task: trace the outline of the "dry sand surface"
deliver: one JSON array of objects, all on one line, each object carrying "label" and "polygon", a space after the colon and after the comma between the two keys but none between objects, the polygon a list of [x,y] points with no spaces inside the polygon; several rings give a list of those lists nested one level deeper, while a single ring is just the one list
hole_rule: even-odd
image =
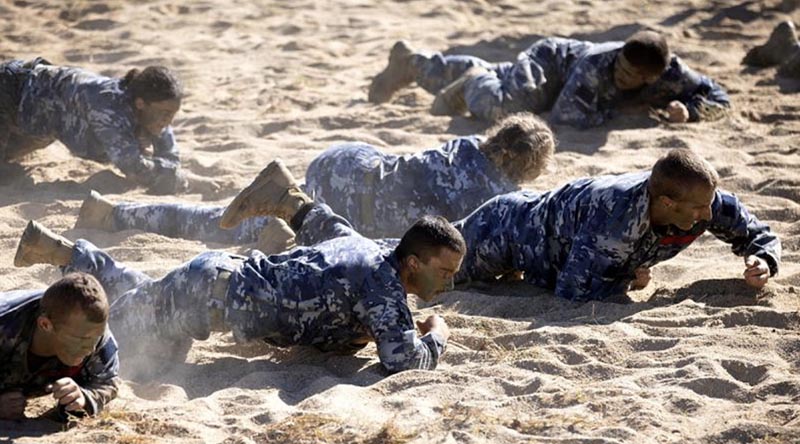
[{"label": "dry sand surface", "polygon": [[[719,170],[724,188],[733,191],[781,236],[784,249],[782,273],[760,293],[747,288],[740,279],[744,264],[722,243],[706,235],[680,257],[655,267],[650,287],[632,294],[633,304],[593,303],[575,306],[529,286],[472,288],[445,294],[432,306],[410,301],[419,317],[441,312],[454,330],[448,351],[437,371],[411,371],[387,377],[382,373],[372,345],[354,357],[328,356],[309,349],[280,350],[266,346],[237,346],[227,334],[194,345],[188,362],[142,386],[129,381],[104,415],[64,431],[42,420],[21,424],[0,421],[0,439],[23,443],[274,442],[282,443],[521,442],[568,443],[800,443],[800,203],[800,108],[797,83],[775,79],[775,69],[744,69],[739,63],[748,48],[764,41],[780,18],[800,19],[792,1],[485,0],[341,1],[20,1],[0,0],[0,58],[45,57],[54,63],[78,65],[109,75],[121,75],[128,69],[156,63],[174,67],[185,82],[188,97],[174,124],[187,170],[226,180],[224,195],[208,200],[225,203],[270,160],[280,156],[300,178],[310,160],[332,142],[361,139],[396,153],[412,152],[456,136],[484,131],[485,127],[472,119],[429,116],[432,97],[416,86],[405,89],[386,105],[374,106],[365,100],[370,78],[384,67],[390,46],[403,37],[419,47],[475,54],[497,61],[509,59],[541,35],[560,35],[595,40],[622,39],[644,26],[666,33],[676,54],[726,86],[735,105],[731,118],[710,124],[657,125],[640,110],[630,110],[608,127],[587,131],[558,128],[557,170],[526,186],[542,190],[581,176],[646,169],[670,147],[691,147],[707,157]],[[0,290],[42,288],[60,276],[54,266],[12,267],[18,237],[30,218],[72,238],[86,237],[126,262],[156,277],[207,248],[238,248],[162,237],[135,231],[116,233],[72,229],[83,197],[94,187],[115,200],[160,201],[129,185],[109,166],[72,157],[57,143],[0,170]],[[199,202],[204,196],[182,195],[167,200]],[[33,413],[50,405],[43,399],[30,408]]]}]

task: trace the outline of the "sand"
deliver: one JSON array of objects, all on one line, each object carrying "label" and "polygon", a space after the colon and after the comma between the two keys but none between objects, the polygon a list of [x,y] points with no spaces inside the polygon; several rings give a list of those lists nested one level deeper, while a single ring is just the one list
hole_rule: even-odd
[{"label": "sand", "polygon": [[[650,287],[631,294],[634,304],[595,303],[576,305],[556,299],[550,292],[523,285],[469,288],[445,294],[433,305],[410,301],[418,317],[441,312],[454,330],[448,351],[436,371],[411,371],[386,377],[371,345],[354,357],[330,356],[308,349],[281,350],[264,345],[236,346],[228,334],[194,345],[188,362],[144,385],[126,381],[118,399],[98,418],[75,424],[68,430],[42,420],[23,423],[0,422],[0,442],[40,443],[256,442],[315,443],[487,442],[498,443],[800,443],[800,256],[800,136],[799,84],[775,78],[775,69],[753,70],[739,64],[749,47],[764,41],[780,18],[800,19],[793,1],[544,0],[291,1],[0,1],[0,58],[45,57],[54,63],[79,65],[109,75],[121,75],[128,69],[158,62],[176,69],[189,92],[174,125],[186,169],[224,181],[222,195],[157,197],[129,184],[110,166],[72,157],[58,142],[0,170],[0,290],[43,288],[59,276],[54,266],[12,267],[17,238],[31,218],[72,239],[85,237],[130,264],[156,277],[207,248],[242,248],[166,238],[136,231],[113,233],[72,229],[82,198],[94,188],[117,200],[225,203],[273,158],[281,157],[300,178],[311,159],[332,142],[364,140],[396,153],[413,152],[455,136],[482,132],[486,126],[466,118],[433,117],[426,112],[433,98],[418,87],[406,88],[388,104],[376,106],[365,101],[369,79],[384,67],[392,43],[404,37],[417,47],[475,54],[495,61],[508,60],[542,34],[594,39],[622,39],[644,26],[666,33],[676,54],[726,86],[735,105],[731,117],[714,123],[669,125],[655,123],[645,110],[630,110],[607,127],[586,131],[558,127],[557,169],[525,186],[540,191],[581,176],[646,169],[670,147],[693,147],[719,169],[723,187],[734,192],[781,237],[784,249],[782,272],[762,291],[750,290],[742,282],[743,263],[724,244],[707,235],[677,258],[655,267]],[[51,405],[47,399],[35,401],[28,412],[34,415]]]}]

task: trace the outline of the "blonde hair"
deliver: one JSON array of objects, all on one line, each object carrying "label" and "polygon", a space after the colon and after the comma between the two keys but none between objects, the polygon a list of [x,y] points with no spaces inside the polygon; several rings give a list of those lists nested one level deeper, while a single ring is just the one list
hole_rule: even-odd
[{"label": "blonde hair", "polygon": [[487,140],[481,144],[481,151],[511,180],[516,183],[535,179],[546,169],[554,154],[556,140],[552,131],[544,121],[531,113],[517,113],[507,117],[492,127],[487,132]]}]

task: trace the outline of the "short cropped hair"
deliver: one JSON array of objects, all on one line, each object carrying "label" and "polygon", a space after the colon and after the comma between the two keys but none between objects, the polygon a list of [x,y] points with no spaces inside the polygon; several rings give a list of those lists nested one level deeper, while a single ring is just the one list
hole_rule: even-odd
[{"label": "short cropped hair", "polygon": [[122,80],[121,85],[128,90],[133,98],[140,98],[147,102],[158,102],[168,100],[181,100],[183,96],[183,88],[181,83],[172,71],[163,66],[148,66],[144,70],[134,69],[128,71]]},{"label": "short cropped hair", "polygon": [[480,146],[481,151],[511,180],[516,183],[526,180],[533,180],[543,172],[552,159],[556,143],[554,134],[545,122],[531,113],[517,113],[507,117],[489,129],[487,133],[487,139]]},{"label": "short cropped hair", "polygon": [[412,226],[403,236],[395,251],[396,258],[401,262],[406,258],[412,255],[419,257],[425,263],[442,248],[447,248],[462,255],[466,253],[466,244],[460,232],[442,216],[425,216],[416,222]]},{"label": "short cropped hair", "polygon": [[102,286],[93,276],[83,273],[70,273],[51,285],[45,292],[41,301],[41,312],[55,323],[64,322],[76,309],[80,309],[85,315],[88,321],[94,323],[102,323],[107,321],[109,316],[109,306],[105,292]]},{"label": "short cropped hair", "polygon": [[641,68],[651,73],[659,73],[663,71],[669,63],[670,55],[668,45],[666,40],[662,35],[652,31],[639,31],[627,39],[622,49],[622,53],[627,61],[632,65],[638,68]]},{"label": "short cropped hair", "polygon": [[672,149],[654,164],[649,181],[649,190],[653,197],[665,196],[675,200],[680,200],[685,194],[687,190],[700,186],[704,186],[714,189],[718,186],[719,176],[712,166],[703,158],[690,149]]}]

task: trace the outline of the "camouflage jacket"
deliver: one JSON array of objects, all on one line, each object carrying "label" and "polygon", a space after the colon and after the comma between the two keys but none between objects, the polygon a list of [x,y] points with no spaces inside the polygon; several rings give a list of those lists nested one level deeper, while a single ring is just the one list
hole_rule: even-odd
[{"label": "camouflage jacket", "polygon": [[376,342],[380,361],[387,370],[394,372],[410,369],[434,369],[446,343],[440,335],[432,332],[418,338],[407,300],[407,294],[399,278],[398,265],[392,249],[386,248],[356,233],[345,220],[332,214],[326,205],[318,205],[306,217],[302,229],[317,234],[325,232],[328,239],[307,247],[298,247],[282,254],[266,256],[256,251],[231,275],[228,290],[225,319],[238,340],[263,339],[277,346],[312,345],[326,351],[353,353],[363,347],[372,339]]},{"label": "camouflage jacket", "polygon": [[612,117],[613,110],[621,103],[629,101],[648,104],[662,109],[673,99],[682,102],[688,109],[691,121],[714,120],[723,116],[729,107],[729,98],[725,91],[711,79],[692,70],[678,57],[673,55],[666,70],[654,84],[632,91],[619,90],[614,83],[614,63],[625,42],[594,43],[560,38],[545,39],[547,44],[539,43],[532,45],[530,49],[520,54],[519,59],[530,59],[529,78],[531,89],[538,88],[549,96],[542,103],[553,103],[550,118],[553,123],[570,125],[583,128],[599,126]]},{"label": "camouflage jacket", "polygon": [[552,191],[539,194],[520,192],[499,196],[483,205],[468,217],[455,224],[464,235],[469,250],[456,280],[486,280],[514,271],[523,271],[527,281],[546,288],[554,288],[557,295],[572,300],[601,300],[609,296],[625,292],[628,285],[635,277],[634,270],[640,267],[650,267],[675,256],[706,231],[732,246],[733,253],[739,256],[756,255],[768,263],[772,274],[777,273],[780,262],[781,246],[779,240],[766,225],[750,214],[734,195],[717,189],[712,206],[712,220],[696,224],[689,232],[673,227],[652,227],[649,222],[648,172],[580,179]]},{"label": "camouflage jacket", "polygon": [[463,137],[448,141],[440,147],[415,154],[400,156],[383,153],[371,145],[360,143],[347,143],[331,147],[312,161],[306,173],[306,192],[319,202],[329,205],[335,213],[347,219],[359,233],[371,238],[399,237],[417,220],[424,215],[440,215],[452,221],[465,216],[491,197],[519,189],[517,185],[510,180],[485,157],[479,148],[482,139],[477,137]]},{"label": "camouflage jacket", "polygon": [[[158,183],[162,188],[182,189],[186,184],[180,169],[179,154],[172,129],[168,126],[159,137],[143,139],[137,136],[137,126],[131,97],[120,84],[121,79],[104,77],[78,68],[60,67],[38,62],[29,72],[23,84],[17,119],[18,128],[26,135],[44,138],[51,137],[59,140],[75,155],[101,161],[110,161],[126,175],[141,184],[151,186]],[[146,156],[143,151],[152,145],[153,157]]]},{"label": "camouflage jacket", "polygon": [[86,412],[90,414],[98,414],[108,402],[116,397],[120,381],[118,376],[119,366],[116,341],[108,328],[100,339],[93,353],[78,366],[69,368],[54,357],[45,360],[37,370],[28,367],[28,350],[33,337],[36,320],[40,312],[40,301],[44,292],[40,290],[26,291],[10,291],[0,295],[0,393],[19,390],[29,397],[46,395],[45,386],[62,377],[71,377],[81,388],[87,401]]}]

